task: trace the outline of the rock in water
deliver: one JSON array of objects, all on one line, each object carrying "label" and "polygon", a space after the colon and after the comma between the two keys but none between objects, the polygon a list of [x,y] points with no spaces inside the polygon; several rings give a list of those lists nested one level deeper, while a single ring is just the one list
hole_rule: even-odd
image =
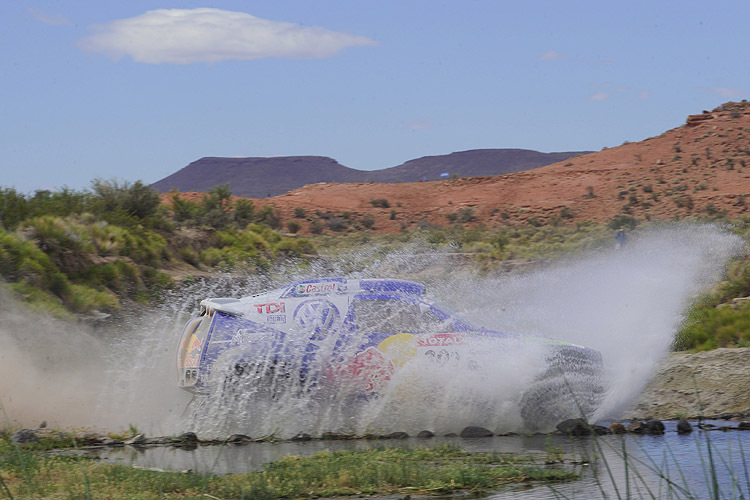
[{"label": "rock in water", "polygon": [[692,433],[693,429],[692,425],[686,420],[685,419],[681,419],[677,424],[677,432],[682,435]]},{"label": "rock in water", "polygon": [[489,437],[493,436],[493,432],[485,428],[477,426],[467,426],[460,432],[460,437],[465,438],[470,438]]},{"label": "rock in water", "polygon": [[391,439],[405,439],[409,437],[409,435],[405,432],[398,431],[387,435],[386,438]]},{"label": "rock in water", "polygon": [[556,427],[563,434],[575,436],[588,436],[592,434],[592,428],[583,418],[576,418],[574,419],[569,419],[559,423]]},{"label": "rock in water", "polygon": [[627,430],[623,424],[618,422],[615,422],[610,425],[609,429],[615,434],[624,434],[628,431]]},{"label": "rock in water", "polygon": [[645,422],[645,433],[657,435],[660,434],[664,434],[665,428],[664,424],[659,420],[653,419]]},{"label": "rock in water", "polygon": [[186,443],[194,443],[198,442],[198,438],[196,434],[193,432],[186,432],[177,437],[178,441]]}]

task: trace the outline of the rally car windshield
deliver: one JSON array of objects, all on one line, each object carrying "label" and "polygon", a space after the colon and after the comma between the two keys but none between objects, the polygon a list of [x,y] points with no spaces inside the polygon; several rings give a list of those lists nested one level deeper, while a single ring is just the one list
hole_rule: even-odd
[{"label": "rally car windshield", "polygon": [[402,300],[386,299],[358,299],[353,302],[353,314],[357,332],[365,333],[450,333],[455,331],[450,319],[443,320],[427,305]]}]

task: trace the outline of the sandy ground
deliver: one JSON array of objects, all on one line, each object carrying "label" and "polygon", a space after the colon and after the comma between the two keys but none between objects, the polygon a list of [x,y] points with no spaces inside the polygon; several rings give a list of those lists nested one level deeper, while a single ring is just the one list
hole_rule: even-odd
[{"label": "sandy ground", "polygon": [[626,413],[625,418],[641,418],[650,417],[663,419],[683,417],[712,416],[724,413],[740,413],[750,411],[750,348],[721,348],[714,350],[694,354],[680,353],[672,353],[664,360],[632,409]]}]

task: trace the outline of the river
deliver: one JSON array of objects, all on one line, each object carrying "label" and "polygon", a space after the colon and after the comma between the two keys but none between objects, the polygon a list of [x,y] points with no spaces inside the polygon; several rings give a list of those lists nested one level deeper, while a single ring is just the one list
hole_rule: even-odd
[{"label": "river", "polygon": [[[716,470],[716,483],[721,493],[720,498],[747,498],[750,488],[746,450],[750,450],[750,432],[731,430],[702,431],[696,427],[692,434],[680,435],[676,432],[676,422],[667,421],[665,435],[611,435],[592,438],[574,438],[556,435],[504,436],[481,438],[438,437],[430,439],[377,440],[284,442],[262,442],[237,445],[198,446],[192,449],[165,446],[136,448],[129,446],[123,448],[88,450],[86,454],[107,462],[147,468],[205,473],[226,474],[261,470],[265,464],[287,455],[308,456],[323,450],[355,450],[381,446],[402,447],[433,446],[450,443],[472,452],[492,451],[532,456],[540,466],[561,450],[564,454],[564,461],[543,466],[572,469],[582,475],[580,480],[551,486],[527,485],[512,486],[490,494],[488,498],[524,500],[528,499],[591,498],[712,498],[713,479],[709,471]],[[711,425],[736,427],[736,422],[708,421]]]}]

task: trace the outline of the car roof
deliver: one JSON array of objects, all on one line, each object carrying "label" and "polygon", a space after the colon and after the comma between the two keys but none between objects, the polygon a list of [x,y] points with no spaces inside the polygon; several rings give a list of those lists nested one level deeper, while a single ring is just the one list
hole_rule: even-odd
[{"label": "car roof", "polygon": [[211,310],[218,310],[233,314],[243,314],[243,304],[260,300],[281,300],[289,298],[310,298],[326,296],[335,296],[356,295],[362,293],[379,293],[420,298],[425,295],[425,285],[416,282],[398,279],[349,279],[341,277],[327,277],[296,281],[272,290],[240,298],[208,298],[201,301],[201,306]]}]

